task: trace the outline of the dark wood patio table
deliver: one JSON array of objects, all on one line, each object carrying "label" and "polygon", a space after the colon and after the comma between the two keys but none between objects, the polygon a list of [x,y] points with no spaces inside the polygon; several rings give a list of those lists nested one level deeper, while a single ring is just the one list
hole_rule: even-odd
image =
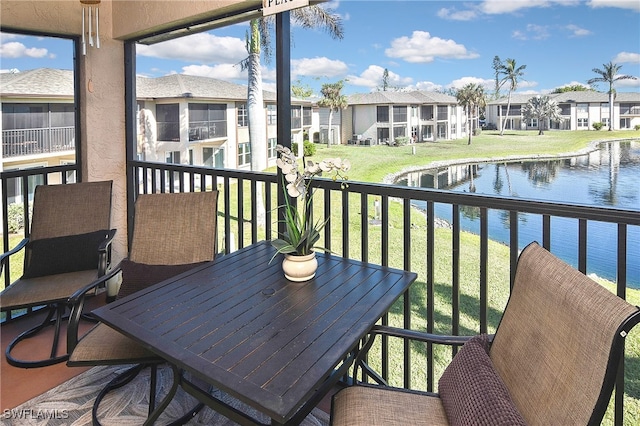
[{"label": "dark wood patio table", "polygon": [[[418,277],[415,273],[352,260],[323,253],[317,255],[319,265],[315,279],[301,283],[289,281],[283,275],[280,255],[269,264],[275,251],[268,241],[252,245],[93,311],[99,319],[143,345],[170,363],[177,375],[172,392],[179,386],[216,410],[242,424],[260,424],[256,419],[246,416],[212,396],[208,390],[193,383],[198,379],[226,392],[271,418],[271,424],[298,424],[348,370],[356,355],[361,341],[378,320]],[[152,423],[169,400],[165,399],[148,421]]]}]

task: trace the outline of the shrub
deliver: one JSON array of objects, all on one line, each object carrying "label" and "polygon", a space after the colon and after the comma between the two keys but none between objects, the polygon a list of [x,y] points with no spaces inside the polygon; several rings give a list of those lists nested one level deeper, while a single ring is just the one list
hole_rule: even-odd
[{"label": "shrub", "polygon": [[[303,143],[303,156],[305,157],[309,157],[314,155],[316,151],[316,147],[314,144],[307,140],[306,139]],[[299,143],[296,142],[292,143],[292,151],[297,157],[298,153],[298,144]]]},{"label": "shrub", "polygon": [[409,137],[404,136],[402,137],[396,137],[394,140],[396,146],[400,146],[405,145],[409,142]]},{"label": "shrub", "polygon": [[634,127],[634,130],[639,131],[640,129],[640,124],[636,124]]},{"label": "shrub", "polygon": [[13,203],[8,206],[8,229],[10,233],[15,233],[24,227],[24,208],[23,204]]},{"label": "shrub", "polygon": [[592,125],[593,128],[598,131],[602,129],[604,125],[603,124],[602,122],[594,122]]}]

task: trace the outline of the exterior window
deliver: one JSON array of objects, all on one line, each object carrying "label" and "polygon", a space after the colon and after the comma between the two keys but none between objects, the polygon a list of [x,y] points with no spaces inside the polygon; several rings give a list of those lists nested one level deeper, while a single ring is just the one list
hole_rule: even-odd
[{"label": "exterior window", "polygon": [[269,138],[268,141],[268,157],[269,159],[273,159],[277,157],[276,148],[277,142],[277,138]]},{"label": "exterior window", "polygon": [[227,136],[226,104],[189,104],[189,141],[196,141]]},{"label": "exterior window", "polygon": [[291,128],[295,129],[299,129],[302,127],[301,112],[301,107],[299,106],[291,106]]},{"label": "exterior window", "polygon": [[268,104],[267,107],[267,124],[270,125],[276,125],[277,123],[277,112],[276,105],[272,104]]},{"label": "exterior window", "polygon": [[577,125],[580,129],[581,127],[583,128],[588,127],[588,119],[586,118],[578,118],[577,121]]},{"label": "exterior window", "polygon": [[423,120],[433,120],[434,116],[434,110],[432,105],[424,105],[426,106],[421,106],[421,114],[420,118]]},{"label": "exterior window", "polygon": [[389,128],[385,127],[381,128],[377,128],[377,133],[378,143],[380,144],[385,143],[385,144],[389,142]]},{"label": "exterior window", "polygon": [[603,117],[601,121],[605,127],[608,127],[609,125],[609,117]]},{"label": "exterior window", "polygon": [[180,151],[168,151],[165,153],[166,157],[166,163],[176,164],[180,164]]},{"label": "exterior window", "polygon": [[437,127],[437,138],[440,139],[446,139],[447,137],[447,125],[443,123],[439,123]]},{"label": "exterior window", "polygon": [[437,108],[437,119],[440,120],[446,120],[448,117],[448,106],[446,105],[438,105]]},{"label": "exterior window", "polygon": [[630,122],[630,118],[626,117],[628,118],[621,118],[620,121],[620,129],[627,129],[631,128]]},{"label": "exterior window", "polygon": [[405,106],[394,106],[393,109],[393,118],[394,122],[407,122],[407,107]]},{"label": "exterior window", "polygon": [[536,118],[530,118],[527,124],[528,127],[537,128],[538,126],[538,119]]},{"label": "exterior window", "polygon": [[238,146],[238,164],[239,166],[243,166],[250,165],[251,161],[251,150],[249,141],[244,143],[239,143]]},{"label": "exterior window", "polygon": [[388,123],[389,121],[389,107],[387,106],[377,106],[377,122],[380,123]]},{"label": "exterior window", "polygon": [[303,125],[304,126],[311,126],[312,124],[312,111],[311,107],[303,107],[302,113]]},{"label": "exterior window", "polygon": [[157,138],[160,141],[180,142],[179,106],[178,104],[158,104],[156,108]]},{"label": "exterior window", "polygon": [[406,135],[406,127],[404,126],[397,126],[393,128],[393,134],[394,138],[407,136]]},{"label": "exterior window", "polygon": [[569,104],[559,104],[560,109],[561,111],[561,115],[570,115],[571,113],[571,105]]},{"label": "exterior window", "polygon": [[432,140],[433,138],[433,126],[431,125],[426,125],[422,126],[422,139],[423,141]]},{"label": "exterior window", "polygon": [[237,123],[238,127],[247,127],[248,125],[248,115],[247,110],[246,103],[242,103],[244,104],[238,104],[237,107]]},{"label": "exterior window", "polygon": [[[602,102],[600,107],[601,109],[601,114],[606,115],[604,114],[608,115],[609,113],[609,104],[607,101],[606,103]],[[622,110],[622,104],[621,106],[621,112]]]},{"label": "exterior window", "polygon": [[577,112],[580,113],[588,113],[588,104],[584,103],[579,103],[581,104],[577,104]]},{"label": "exterior window", "polygon": [[224,168],[224,148],[203,147],[202,151],[203,155],[203,165],[207,167]]}]

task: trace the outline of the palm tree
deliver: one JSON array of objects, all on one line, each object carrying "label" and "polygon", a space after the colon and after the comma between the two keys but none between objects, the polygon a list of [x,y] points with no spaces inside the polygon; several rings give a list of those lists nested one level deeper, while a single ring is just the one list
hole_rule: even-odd
[{"label": "palm tree", "polygon": [[552,100],[549,96],[545,95],[543,96],[536,96],[530,99],[523,108],[523,113],[525,118],[529,119],[533,118],[537,119],[539,132],[538,135],[543,135],[543,122],[553,120],[558,121],[562,121],[561,109],[557,104],[555,100]]},{"label": "palm tree", "polygon": [[472,137],[475,122],[475,128],[478,128],[479,113],[480,109],[486,107],[486,97],[484,89],[481,85],[474,83],[468,83],[457,91],[455,95],[459,104],[465,108],[466,115],[468,123],[468,135],[469,133],[468,144],[471,145]]},{"label": "palm tree", "polygon": [[[500,136],[502,136],[504,132],[509,114],[512,93],[516,90],[520,79],[524,74],[524,70],[527,65],[516,66],[516,60],[510,58],[506,59],[504,63],[500,62],[497,56],[494,59],[494,68],[496,72],[496,79],[498,82],[498,88],[500,88],[507,82],[509,87],[506,114],[506,118],[501,124]],[[500,75],[503,78],[499,79]]]},{"label": "palm tree", "polygon": [[623,66],[610,62],[603,65],[603,69],[594,68],[592,71],[600,76],[598,77],[594,77],[587,81],[587,84],[591,85],[599,82],[608,83],[609,87],[608,93],[609,97],[609,126],[608,130],[612,132],[613,115],[614,117],[613,108],[614,100],[616,92],[614,88],[614,83],[617,81],[627,79],[637,79],[634,76],[618,74],[619,69]]},{"label": "palm tree", "polygon": [[[250,29],[247,35],[247,44],[248,58],[240,64],[248,73],[248,86],[247,109],[249,126],[248,126],[251,151],[251,169],[255,171],[264,170],[267,166],[267,147],[262,84],[261,65],[261,54],[267,63],[271,57],[271,30],[275,21],[275,14],[266,17],[250,20]],[[325,9],[317,4],[302,8],[290,10],[291,19],[304,28],[323,28],[334,38],[341,39],[344,35],[340,16],[332,13],[332,9]]]},{"label": "palm tree", "polygon": [[328,127],[329,125],[328,139],[327,143],[329,148],[332,144],[332,133],[331,129],[333,112],[340,109],[345,109],[348,104],[346,96],[341,94],[344,83],[344,81],[342,80],[332,84],[323,84],[321,90],[322,98],[317,102],[320,107],[329,107],[329,114]]}]

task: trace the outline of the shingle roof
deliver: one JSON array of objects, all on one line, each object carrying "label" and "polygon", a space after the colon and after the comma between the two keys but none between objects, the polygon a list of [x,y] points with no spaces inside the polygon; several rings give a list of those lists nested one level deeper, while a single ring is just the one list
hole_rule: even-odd
[{"label": "shingle roof", "polygon": [[452,96],[435,92],[418,91],[408,92],[382,91],[377,92],[354,94],[347,96],[348,105],[361,105],[384,104],[409,104],[441,103],[457,104],[456,98]]},{"label": "shingle roof", "polygon": [[[555,94],[549,94],[550,98],[554,100],[558,103],[583,103],[608,102],[608,94],[606,93],[593,91],[574,91]],[[640,92],[618,92],[616,95],[616,102],[640,102]],[[511,104],[526,104],[528,100],[538,95],[532,94],[516,94],[511,95]],[[507,105],[507,96],[487,103],[490,105]]]},{"label": "shingle roof", "polygon": [[73,72],[70,70],[65,70],[45,68],[31,70],[17,73],[0,73],[0,94],[5,95],[31,96],[54,97],[73,97],[74,92],[73,79]]},{"label": "shingle roof", "polygon": [[[241,100],[247,100],[247,86],[211,78],[178,74],[155,78],[137,77],[137,97],[149,99],[154,98],[175,98],[186,97],[212,99]],[[63,97],[72,98],[74,94],[73,71],[45,68],[40,68],[17,73],[0,73],[0,93],[4,96],[10,95],[19,96]],[[276,101],[276,93],[268,91],[263,91],[264,101]]]}]

